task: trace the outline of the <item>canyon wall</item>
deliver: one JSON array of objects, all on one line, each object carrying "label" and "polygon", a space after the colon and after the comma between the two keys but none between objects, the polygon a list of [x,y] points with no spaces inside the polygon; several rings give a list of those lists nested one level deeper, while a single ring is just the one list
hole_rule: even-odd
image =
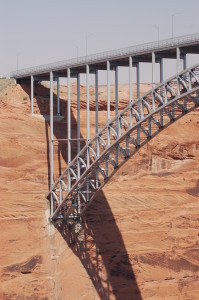
[{"label": "canyon wall", "polygon": [[[0,137],[1,141],[0,154],[0,184],[1,190],[0,213],[0,299],[54,299],[58,300],[115,299],[119,300],[132,299],[191,299],[198,299],[199,289],[199,203],[198,199],[199,187],[198,181],[199,165],[199,110],[190,113],[163,131],[145,146],[122,167],[97,196],[84,216],[82,233],[76,238],[65,228],[56,231],[53,226],[48,224],[48,203],[45,196],[49,188],[49,124],[44,115],[49,114],[49,90],[47,85],[35,87],[34,117],[30,115],[30,87],[26,85],[15,85],[12,81],[7,87],[3,86],[0,93]],[[54,138],[67,138],[67,105],[66,101],[67,87],[61,87],[60,93],[62,114],[65,116],[63,120],[54,124]],[[55,180],[67,165],[67,148],[65,143],[54,142]],[[86,138],[86,89],[81,85],[81,137]],[[99,121],[101,127],[106,121],[106,87],[100,87],[100,104]],[[72,99],[72,117],[73,135],[76,136],[76,84],[71,87]],[[120,110],[124,108],[128,101],[128,86],[123,85],[119,87]],[[91,86],[91,137],[95,131],[95,117],[94,88]],[[114,87],[111,91],[112,107],[111,115],[114,116]],[[149,89],[149,85],[141,85],[142,94]],[[76,143],[72,145],[73,157],[76,153]],[[53,109],[56,113],[56,101]]]}]

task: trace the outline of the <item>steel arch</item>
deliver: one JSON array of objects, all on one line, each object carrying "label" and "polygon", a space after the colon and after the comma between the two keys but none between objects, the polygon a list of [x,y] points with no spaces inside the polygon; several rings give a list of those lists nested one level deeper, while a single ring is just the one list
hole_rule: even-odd
[{"label": "steel arch", "polygon": [[[76,219],[82,215],[97,193],[115,173],[120,166],[124,164],[127,159],[136,153],[139,149],[160,132],[185,114],[194,109],[199,105],[199,63],[177,74],[151,90],[142,97],[135,101],[131,101],[127,107],[119,114],[104,126],[100,132],[91,140],[87,144],[73,160],[54,185],[47,196],[53,195],[53,214],[49,217],[52,222],[58,219]],[[71,187],[69,191],[68,186]]]}]

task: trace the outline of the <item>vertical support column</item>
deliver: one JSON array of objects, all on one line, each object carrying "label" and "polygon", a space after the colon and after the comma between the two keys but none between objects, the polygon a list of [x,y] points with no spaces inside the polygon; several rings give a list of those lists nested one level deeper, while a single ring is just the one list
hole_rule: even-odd
[{"label": "vertical support column", "polygon": [[117,117],[118,113],[118,66],[116,66],[115,69],[115,114]]},{"label": "vertical support column", "polygon": [[137,100],[140,96],[140,66],[139,62],[137,62],[136,69],[136,76],[137,90]]},{"label": "vertical support column", "polygon": [[177,73],[180,73],[181,69],[181,65],[180,54],[180,50],[178,47],[176,50],[176,57],[177,69]]},{"label": "vertical support column", "polygon": [[59,117],[60,113],[60,86],[59,77],[57,77],[57,114]]},{"label": "vertical support column", "polygon": [[[115,114],[117,117],[118,113],[118,66],[116,66],[115,69]],[[117,119],[116,122],[116,127],[117,139],[119,136],[119,119]],[[118,168],[118,147],[116,147],[116,165]]]},{"label": "vertical support column", "polygon": [[155,54],[156,53],[152,52],[152,88],[155,88]]},{"label": "vertical support column", "polygon": [[111,62],[107,61],[107,121],[110,121],[110,63]]},{"label": "vertical support column", "polygon": [[[184,54],[183,59],[183,70],[186,70],[187,68],[187,56],[188,55]],[[187,97],[185,97],[184,100],[184,108],[186,112],[187,110]],[[186,72],[185,79],[187,82],[188,77]]]},{"label": "vertical support column", "polygon": [[[86,96],[87,114],[87,144],[88,144],[90,137],[90,101],[89,84],[89,66],[87,63],[86,68],[86,92],[87,98]],[[89,186],[89,182],[90,178],[87,178],[87,203],[90,199],[89,191],[90,192]],[[87,167],[91,166],[90,165],[90,158],[89,149],[87,146]]]},{"label": "vertical support column", "polygon": [[188,55],[184,54],[183,59],[183,70],[187,69],[187,56]]},{"label": "vertical support column", "polygon": [[[132,75],[133,61],[131,55],[129,58],[129,103],[131,103],[132,105],[133,100],[133,96],[132,79]],[[126,139],[126,154],[128,158],[129,155],[129,136],[127,136]],[[133,119],[132,112],[132,107],[131,105],[130,112],[130,127],[132,127],[132,122],[133,124],[132,117]]]},{"label": "vertical support column", "polygon": [[131,55],[129,58],[129,102],[132,102],[133,98],[133,94],[132,81],[132,73],[133,63]]},{"label": "vertical support column", "polygon": [[[57,116],[60,116],[60,84],[59,77],[57,77]],[[63,199],[62,186],[62,181],[60,181],[59,188],[60,195],[59,198],[59,203],[61,203]],[[59,176],[61,176],[61,165],[60,168],[60,172]],[[59,151],[60,151],[59,147],[58,150]]]},{"label": "vertical support column", "polygon": [[33,104],[34,100],[34,78],[35,77],[31,76],[31,114],[35,113],[34,112],[34,108]]},{"label": "vertical support column", "polygon": [[98,133],[99,123],[99,113],[98,98],[98,70],[96,70],[95,75],[95,95],[96,111],[96,134]]},{"label": "vertical support column", "polygon": [[[99,101],[98,96],[98,70],[96,70],[95,75],[95,97],[96,109],[95,107],[96,111],[96,134],[98,133],[99,129],[99,110],[98,99]],[[100,187],[99,186],[98,169],[98,165],[96,168],[96,188]],[[99,151],[100,153],[99,141],[99,137],[98,137],[96,142],[97,144],[97,154],[96,152],[97,157],[98,159],[100,154]]]},{"label": "vertical support column", "polygon": [[[137,101],[140,97],[140,67],[139,62],[137,62],[136,67],[136,76],[137,92]],[[138,113],[140,114],[140,110],[141,104],[139,99],[137,106]],[[139,132],[139,127],[138,130]]]},{"label": "vertical support column", "polygon": [[53,72],[50,72],[50,180],[51,198],[51,215],[53,214],[54,210],[54,204],[52,192],[52,187],[54,183],[54,176],[53,155]]},{"label": "vertical support column", "polygon": [[[107,61],[107,122],[111,121],[110,120],[110,63],[111,62]],[[110,144],[110,129],[108,126],[108,137],[107,135],[108,141],[108,147]]]},{"label": "vertical support column", "polygon": [[[79,190],[78,190],[77,205],[77,211],[79,217],[81,210],[80,193]],[[81,171],[80,167],[81,169],[80,164],[81,163],[78,156],[77,161],[77,178],[79,179],[81,175]]]},{"label": "vertical support column", "polygon": [[[153,51],[152,56],[152,88],[155,88],[155,54]],[[155,95],[153,92],[152,99],[152,109],[155,110]]]},{"label": "vertical support column", "polygon": [[[177,69],[177,73],[180,73],[181,69],[181,63],[180,54],[180,50],[178,47],[176,50],[176,59]],[[180,85],[178,78],[177,80],[177,92],[179,96],[180,92],[180,88],[179,83]],[[174,112],[174,103],[172,106]]]},{"label": "vertical support column", "polygon": [[[68,68],[67,71],[67,103],[67,114],[68,128],[67,126],[68,132],[68,167],[71,161],[71,106],[70,89],[70,68]],[[68,170],[68,188],[69,192],[71,188],[71,178],[69,168]]]},{"label": "vertical support column", "polygon": [[[80,75],[78,72],[77,77],[77,156],[79,153],[81,148],[80,131]],[[79,216],[81,212],[81,208],[80,195],[78,190],[77,208],[77,210],[78,216]],[[78,179],[79,179],[81,175],[80,166],[80,161],[78,157],[77,162],[77,175]]]},{"label": "vertical support column", "polygon": [[[90,136],[90,100],[89,95],[90,97],[89,92],[89,65],[86,65],[86,99],[87,115],[87,143],[89,142]],[[87,167],[89,167],[90,163],[89,150],[87,150]]]},{"label": "vertical support column", "polygon": [[[107,61],[107,122],[111,121],[110,120],[110,63],[111,62]],[[107,143],[109,147],[110,145],[110,129],[108,125],[107,130]],[[108,157],[106,160],[106,175],[108,178]]]},{"label": "vertical support column", "polygon": [[77,77],[77,140],[78,138],[77,145],[77,155],[80,151],[81,147],[80,132],[80,75],[78,72]]},{"label": "vertical support column", "polygon": [[163,58],[160,58],[160,83],[164,82],[163,81]]},{"label": "vertical support column", "polygon": [[[164,82],[163,81],[163,58],[160,58],[160,62],[159,60],[160,66],[160,83]],[[163,126],[163,110],[161,110],[160,115],[160,121],[162,128]],[[162,99],[163,97],[163,87],[161,87],[161,92],[160,92],[161,94]]]}]

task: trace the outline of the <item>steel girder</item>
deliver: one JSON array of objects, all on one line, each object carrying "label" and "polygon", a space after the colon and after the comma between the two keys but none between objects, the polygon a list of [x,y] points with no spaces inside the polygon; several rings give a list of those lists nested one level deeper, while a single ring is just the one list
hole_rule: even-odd
[{"label": "steel girder", "polygon": [[133,155],[144,145],[151,139],[168,126],[188,112],[196,108],[199,104],[199,64],[198,64],[177,74],[151,90],[142,97],[131,103],[120,113],[105,125],[102,130],[97,133],[95,137],[91,140],[86,145],[73,160],[54,185],[48,195],[48,198],[53,197],[53,208],[51,208],[52,213],[50,217],[50,221],[77,219],[82,215],[97,193],[107,182],[127,159]]}]

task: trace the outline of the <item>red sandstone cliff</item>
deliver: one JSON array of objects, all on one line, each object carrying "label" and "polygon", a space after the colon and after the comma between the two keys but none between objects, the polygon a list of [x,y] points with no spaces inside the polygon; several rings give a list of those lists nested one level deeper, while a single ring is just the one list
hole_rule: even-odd
[{"label": "red sandstone cliff", "polygon": [[[128,161],[106,186],[90,207],[86,214],[81,235],[74,241],[67,232],[59,232],[48,226],[46,214],[48,207],[45,197],[49,183],[49,125],[43,118],[29,115],[29,86],[12,85],[0,92],[0,137],[1,141],[0,154],[0,185],[1,189],[0,212],[0,299],[115,299],[119,300],[132,299],[198,299],[199,291],[199,203],[198,199],[199,187],[198,183],[199,165],[199,125],[198,110],[184,117],[165,130]],[[42,87],[36,87],[35,113],[47,114],[49,109],[48,105],[49,89]],[[66,167],[66,145],[55,143],[55,164],[56,176]],[[81,133],[83,137],[86,133],[85,88],[81,86]],[[104,86],[100,91],[100,124],[104,124],[106,117],[105,107],[106,91]],[[55,138],[66,137],[66,119],[55,124]],[[120,86],[120,109],[124,108],[128,95],[128,86]],[[76,86],[72,85],[73,107],[73,134],[76,129]],[[91,89],[91,131],[94,135],[94,90]],[[62,99],[61,111],[66,114],[66,88],[62,88],[60,95]],[[142,85],[142,93],[150,87]],[[113,89],[111,96],[114,100]],[[73,144],[74,154],[76,150]]]}]

